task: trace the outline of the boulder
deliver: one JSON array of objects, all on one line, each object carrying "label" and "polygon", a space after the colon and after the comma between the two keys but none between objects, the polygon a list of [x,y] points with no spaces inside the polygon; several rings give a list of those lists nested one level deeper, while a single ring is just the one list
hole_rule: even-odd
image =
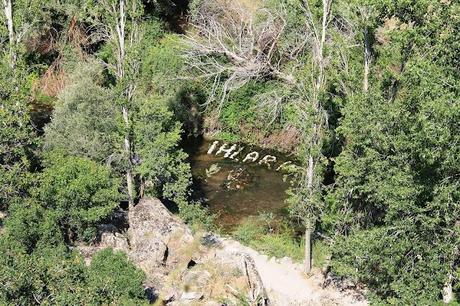
[{"label": "boulder", "polygon": [[181,296],[181,300],[183,301],[187,301],[200,300],[202,297],[203,299],[203,294],[199,292],[184,292]]},{"label": "boulder", "polygon": [[222,305],[218,302],[225,299],[231,305],[238,305],[240,296],[244,294],[250,301],[263,301],[254,305],[266,305],[266,293],[253,261],[250,257],[239,252],[234,252],[224,248],[220,237],[212,233],[205,233],[200,236],[194,237],[188,226],[180,219],[172,214],[158,199],[144,198],[137,205],[130,209],[127,215],[127,221],[128,229],[110,224],[99,227],[97,239],[98,244],[94,246],[83,246],[79,249],[85,254],[89,261],[96,251],[107,247],[125,251],[132,262],[146,273],[146,293],[151,301],[159,299],[166,305]]},{"label": "boulder", "polygon": [[129,226],[128,235],[130,247],[129,258],[145,272],[149,281],[155,286],[159,286],[162,281],[163,276],[180,263],[185,262],[189,262],[191,258],[183,255],[188,253],[184,251],[194,240],[190,230],[180,219],[175,216],[162,204],[160,200],[151,198],[144,198],[135,206],[128,213]]}]

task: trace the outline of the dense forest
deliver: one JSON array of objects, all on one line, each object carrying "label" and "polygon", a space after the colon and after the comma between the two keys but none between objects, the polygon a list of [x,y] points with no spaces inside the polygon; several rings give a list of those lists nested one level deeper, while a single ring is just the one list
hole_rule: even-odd
[{"label": "dense forest", "polygon": [[191,0],[1,0],[0,23],[0,305],[140,305],[148,303],[143,286],[145,275],[123,252],[106,249],[97,253],[88,265],[77,247],[94,243],[100,225],[111,221],[119,211],[130,211],[144,195],[159,198],[196,231],[220,231],[205,203],[196,196],[185,141],[203,136],[224,142],[252,144],[287,154],[297,163],[285,173],[291,178],[286,197],[289,212],[258,234],[252,224],[244,224],[232,234],[243,242],[284,256],[299,257],[308,276],[314,266],[321,266],[332,275],[365,287],[370,304],[425,305],[460,302],[460,2],[453,0]]}]

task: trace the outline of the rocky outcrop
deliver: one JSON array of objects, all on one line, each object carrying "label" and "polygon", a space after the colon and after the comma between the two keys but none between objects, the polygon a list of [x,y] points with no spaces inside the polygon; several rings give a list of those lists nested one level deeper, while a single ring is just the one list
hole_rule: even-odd
[{"label": "rocky outcrop", "polygon": [[241,305],[242,299],[254,305],[267,305],[267,297],[259,276],[251,258],[241,252],[226,252],[222,247],[221,238],[212,234],[193,234],[189,228],[177,217],[170,213],[158,199],[144,198],[127,214],[129,227],[123,234],[112,224],[100,226],[98,233],[97,245],[91,247],[83,246],[79,249],[89,261],[92,255],[98,250],[108,247],[126,252],[129,258],[133,262],[146,273],[147,280],[145,285],[149,296],[161,299],[167,305],[222,305],[222,300],[227,305]]},{"label": "rocky outcrop", "polygon": [[130,245],[129,254],[130,259],[146,273],[151,286],[160,287],[165,276],[172,270],[180,264],[190,262],[192,254],[188,255],[187,250],[195,240],[189,228],[178,218],[170,213],[158,199],[144,198],[134,208],[129,211],[129,229],[127,233]]}]

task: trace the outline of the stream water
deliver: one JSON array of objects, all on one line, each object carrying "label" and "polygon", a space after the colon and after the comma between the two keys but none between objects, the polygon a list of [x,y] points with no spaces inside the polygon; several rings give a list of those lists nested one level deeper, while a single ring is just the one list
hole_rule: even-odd
[{"label": "stream water", "polygon": [[[214,142],[196,139],[185,146],[189,154],[194,182],[195,197],[204,201],[209,207],[212,213],[217,215],[217,223],[225,230],[231,230],[237,225],[243,222],[249,217],[258,215],[263,212],[268,213],[273,213],[275,217],[286,213],[286,190],[289,184],[283,181],[283,173],[279,167],[288,160],[280,153],[263,150],[254,146],[238,145],[234,151],[225,158],[223,152],[217,153],[224,142],[217,143],[212,153],[208,152]],[[254,162],[255,153],[250,158],[243,162],[247,154],[253,152],[257,152],[259,156]],[[271,156],[264,159],[271,162],[266,163],[262,161],[266,155],[277,157],[275,162]],[[233,144],[228,144],[226,148],[230,148]],[[229,157],[233,155],[233,160]],[[235,153],[241,150],[239,154]]]}]

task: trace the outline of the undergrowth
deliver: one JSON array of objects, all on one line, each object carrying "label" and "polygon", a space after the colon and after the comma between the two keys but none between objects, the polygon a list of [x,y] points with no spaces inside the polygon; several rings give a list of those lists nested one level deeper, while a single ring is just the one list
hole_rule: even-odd
[{"label": "undergrowth", "polygon": [[[256,217],[250,217],[243,223],[236,228],[233,233],[233,237],[245,245],[253,248],[262,253],[276,258],[289,257],[298,262],[302,262],[304,258],[304,242],[303,237],[298,236],[289,224],[285,221],[267,221],[266,213]],[[327,264],[327,259],[330,253],[329,246],[323,240],[316,240],[313,244],[312,254],[314,266],[320,268]]]}]

